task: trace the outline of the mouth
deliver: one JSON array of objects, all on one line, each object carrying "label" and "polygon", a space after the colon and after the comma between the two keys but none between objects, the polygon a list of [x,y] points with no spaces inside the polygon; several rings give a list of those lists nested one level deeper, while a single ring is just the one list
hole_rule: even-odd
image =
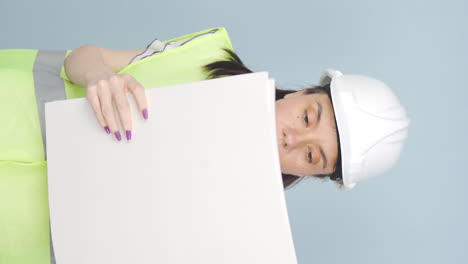
[{"label": "mouth", "polygon": [[283,130],[281,130],[279,134],[278,132],[278,146],[281,150],[282,147],[286,147],[285,138],[285,134]]}]

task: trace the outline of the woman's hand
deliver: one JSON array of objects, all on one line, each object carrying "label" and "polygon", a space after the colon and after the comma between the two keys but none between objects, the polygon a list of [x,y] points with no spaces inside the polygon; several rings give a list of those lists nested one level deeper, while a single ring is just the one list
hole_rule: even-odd
[{"label": "woman's hand", "polygon": [[[132,133],[132,118],[126,93],[129,92],[133,93],[139,108],[144,118],[147,119],[149,112],[147,98],[145,91],[141,84],[129,74],[116,74],[122,69],[138,54],[142,53],[145,50],[112,50],[99,47],[91,44],[88,44],[76,49],[65,58],[64,67],[66,73],[70,81],[82,87],[86,87],[87,100],[90,102],[99,123],[108,134],[112,132],[120,142],[121,138],[120,129],[117,122],[119,116],[124,130],[129,141]],[[114,116],[114,102],[118,110],[118,116]]]},{"label": "woman's hand", "polygon": [[[119,117],[123,128],[125,132],[127,140],[131,140],[133,126],[132,117],[128,100],[126,93],[131,92],[135,99],[142,115],[144,119],[148,119],[148,103],[146,93],[143,87],[133,76],[126,74],[106,73],[97,78],[92,78],[95,80],[88,82],[86,89],[86,96],[92,107],[99,123],[108,134],[113,133],[117,140],[121,141],[121,133],[117,121]],[[118,112],[118,116],[114,115],[114,102]]]}]

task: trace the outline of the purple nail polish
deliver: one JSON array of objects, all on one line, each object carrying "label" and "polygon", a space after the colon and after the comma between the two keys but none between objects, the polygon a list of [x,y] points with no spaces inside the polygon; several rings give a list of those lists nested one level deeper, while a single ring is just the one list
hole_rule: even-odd
[{"label": "purple nail polish", "polygon": [[146,108],[142,110],[143,117],[146,119],[148,119],[148,113]]},{"label": "purple nail polish", "polygon": [[107,134],[110,134],[110,130],[108,126],[105,126],[104,128]]},{"label": "purple nail polish", "polygon": [[119,131],[118,131],[114,133],[116,138],[117,138],[118,141],[121,141],[121,136]]},{"label": "purple nail polish", "polygon": [[132,135],[132,134],[130,130],[126,130],[126,136],[127,140],[130,140]]}]

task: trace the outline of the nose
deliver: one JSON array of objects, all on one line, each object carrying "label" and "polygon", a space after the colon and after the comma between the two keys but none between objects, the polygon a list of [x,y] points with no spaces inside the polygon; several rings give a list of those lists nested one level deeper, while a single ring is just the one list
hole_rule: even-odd
[{"label": "nose", "polygon": [[289,148],[287,149],[294,148],[299,145],[305,140],[304,135],[303,135],[292,129],[288,130],[284,130],[283,132],[284,141],[284,147]]}]

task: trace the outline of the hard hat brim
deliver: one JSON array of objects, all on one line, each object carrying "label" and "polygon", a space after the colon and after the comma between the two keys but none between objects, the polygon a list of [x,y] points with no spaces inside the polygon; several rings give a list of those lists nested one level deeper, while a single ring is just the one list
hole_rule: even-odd
[{"label": "hard hat brim", "polygon": [[343,101],[347,100],[343,97],[342,88],[336,81],[339,77],[343,75],[340,71],[329,69],[324,71],[320,79],[319,85],[322,86],[329,84],[330,86],[330,92],[332,104],[334,111],[335,118],[337,129],[339,136],[338,138],[340,147],[341,156],[341,160],[342,178],[345,188],[350,189],[354,188],[356,184],[352,179],[352,176],[350,172],[350,167],[349,160],[351,156],[350,149],[350,140],[349,135],[350,135],[348,126],[346,122],[346,113],[344,105],[347,104]]}]

